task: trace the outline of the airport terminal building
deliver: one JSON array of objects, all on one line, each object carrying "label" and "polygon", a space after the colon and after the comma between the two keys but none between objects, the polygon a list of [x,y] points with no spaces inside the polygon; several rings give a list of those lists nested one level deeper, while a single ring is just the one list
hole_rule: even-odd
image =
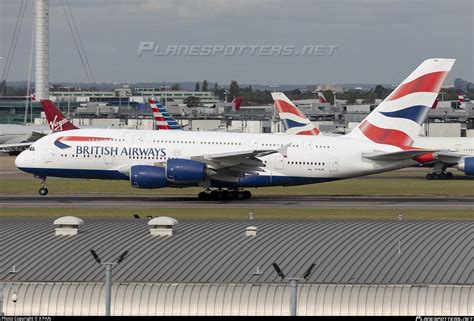
[{"label": "airport terminal building", "polygon": [[[287,278],[300,277],[315,262],[311,275],[297,285],[298,315],[473,315],[474,277],[472,270],[472,237],[474,222],[468,221],[265,221],[185,221],[168,225],[156,225],[145,219],[87,219],[83,224],[60,221],[55,226],[50,219],[7,219],[0,219],[1,243],[0,278],[5,285],[2,311],[7,315],[104,315],[104,267],[98,264],[89,252],[92,248],[106,262],[114,262],[125,250],[130,251],[124,261],[113,268],[111,315],[290,315],[290,289]],[[286,275],[281,279],[271,265],[276,262]],[[17,292],[16,303],[9,298]]]}]

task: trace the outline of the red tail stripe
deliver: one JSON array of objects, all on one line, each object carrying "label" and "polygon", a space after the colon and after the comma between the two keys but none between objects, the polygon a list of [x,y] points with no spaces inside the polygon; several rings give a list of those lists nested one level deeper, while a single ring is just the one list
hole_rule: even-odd
[{"label": "red tail stripe", "polygon": [[410,94],[418,92],[438,92],[442,85],[447,74],[447,72],[442,71],[425,74],[407,83],[401,85],[393,92],[387,97],[387,101],[395,100]]},{"label": "red tail stripe", "polygon": [[75,136],[74,136],[63,136],[59,138],[58,137],[57,141],[108,141],[112,140],[112,138],[96,137]]},{"label": "red tail stripe", "polygon": [[167,125],[157,125],[158,129],[169,129],[171,128]]},{"label": "red tail stripe", "polygon": [[401,148],[404,146],[413,146],[413,140],[408,135],[401,131],[392,129],[386,129],[378,127],[372,124],[367,121],[364,121],[359,128],[364,135],[376,143],[382,144],[386,144],[396,146]]},{"label": "red tail stripe", "polygon": [[313,128],[312,130],[301,131],[301,132],[296,133],[296,135],[319,135],[320,133],[320,132],[317,128]]},{"label": "red tail stripe", "polygon": [[282,113],[286,112],[287,113],[291,113],[297,115],[301,117],[305,118],[307,117],[296,108],[290,104],[285,101],[281,100],[275,100],[275,104],[277,108],[278,111]]}]

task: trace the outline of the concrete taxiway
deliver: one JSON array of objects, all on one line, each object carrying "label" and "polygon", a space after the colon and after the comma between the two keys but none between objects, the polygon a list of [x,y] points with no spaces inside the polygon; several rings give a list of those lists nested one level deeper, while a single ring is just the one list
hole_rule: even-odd
[{"label": "concrete taxiway", "polygon": [[250,199],[244,200],[218,201],[200,201],[193,195],[156,195],[148,196],[138,195],[134,196],[126,195],[68,195],[60,196],[50,195],[43,197],[36,195],[9,195],[1,194],[0,199],[0,208],[21,208],[30,207],[53,208],[198,208],[246,208],[250,207],[255,208],[322,209],[415,209],[420,210],[424,209],[443,210],[474,210],[474,197],[374,197],[340,196],[255,196]]}]

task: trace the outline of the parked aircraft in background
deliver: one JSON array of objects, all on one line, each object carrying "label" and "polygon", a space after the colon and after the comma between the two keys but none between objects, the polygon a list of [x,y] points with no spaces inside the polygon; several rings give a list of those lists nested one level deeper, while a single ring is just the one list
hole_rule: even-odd
[{"label": "parked aircraft in background", "polygon": [[153,98],[148,101],[153,114],[156,125],[156,129],[161,130],[182,130],[182,128],[177,122],[168,112],[165,107],[160,102],[156,102]]},{"label": "parked aircraft in background", "polygon": [[41,100],[40,102],[42,106],[48,124],[50,128],[53,132],[61,131],[65,131],[75,129],[80,129],[72,124],[64,115],[54,103],[50,100]]},{"label": "parked aircraft in background", "polygon": [[[435,156],[432,150],[425,150],[413,147],[413,139],[420,130],[419,117],[423,117],[436,97],[446,76],[454,63],[454,59],[431,59],[425,61],[413,72],[350,134],[340,137],[296,135],[229,133],[221,132],[157,131],[113,129],[83,129],[54,133],[37,141],[17,157],[15,163],[18,168],[41,178],[40,195],[47,195],[46,177],[114,179],[129,180],[133,187],[148,189],[168,187],[179,187],[199,186],[205,189],[197,196],[201,199],[248,198],[251,193],[242,189],[250,187],[286,186],[318,183],[384,172],[433,161]],[[287,109],[292,110],[292,106],[288,104]]]},{"label": "parked aircraft in background", "polygon": [[45,126],[31,125],[3,124],[0,124],[0,150],[7,152],[12,155],[19,154],[23,150],[29,146],[35,141],[51,132],[52,131]]},{"label": "parked aircraft in background", "polygon": [[467,104],[471,102],[470,98],[463,92],[460,90],[456,93],[458,94],[459,108],[461,109],[465,109],[467,108]]}]

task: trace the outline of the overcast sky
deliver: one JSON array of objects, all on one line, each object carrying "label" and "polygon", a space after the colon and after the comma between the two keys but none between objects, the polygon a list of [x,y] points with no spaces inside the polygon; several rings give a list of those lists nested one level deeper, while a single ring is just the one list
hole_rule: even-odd
[{"label": "overcast sky", "polygon": [[[209,80],[227,84],[232,78],[242,83],[280,84],[349,83],[395,83],[404,79],[422,60],[433,57],[456,58],[457,62],[448,79],[451,83],[456,76],[474,81],[474,23],[474,0],[429,0],[236,0],[68,0],[70,5],[97,82],[145,82]],[[140,58],[136,54],[140,41],[152,41],[163,47],[170,45],[288,45],[300,49],[307,45],[337,45],[332,56],[287,56],[261,57],[245,54],[241,56],[187,57],[158,57],[145,52]],[[83,82],[87,80],[64,15],[60,0],[50,0],[50,81],[76,81]],[[30,0],[8,80],[26,80],[33,14],[34,0]],[[19,0],[0,0],[0,56],[6,56],[19,8]],[[4,58],[0,63],[1,70],[6,62]]]}]

